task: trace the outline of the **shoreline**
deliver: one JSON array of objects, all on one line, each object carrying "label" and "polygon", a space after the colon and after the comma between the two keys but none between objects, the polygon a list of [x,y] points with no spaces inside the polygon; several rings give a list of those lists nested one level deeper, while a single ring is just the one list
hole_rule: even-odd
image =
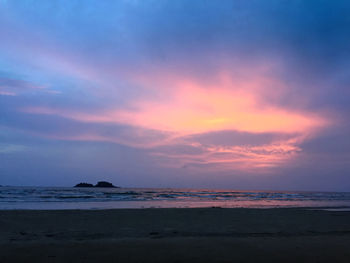
[{"label": "shoreline", "polygon": [[97,262],[106,261],[129,262],[229,262],[233,261],[246,262],[294,262],[298,261],[319,262],[350,262],[350,211],[331,211],[294,208],[255,209],[247,208],[172,208],[162,209],[146,209],[79,210],[0,210],[0,262],[26,262],[31,259],[36,262]]},{"label": "shoreline", "polygon": [[2,211],[3,212],[27,212],[31,211],[41,213],[50,212],[79,211],[83,212],[84,211],[112,211],[135,210],[180,210],[213,209],[236,210],[244,209],[251,210],[301,210],[318,211],[341,212],[350,212],[350,206],[323,206],[317,207],[313,206],[297,207],[292,206],[290,207],[230,207],[212,206],[210,207],[133,207],[111,208],[66,208],[58,209],[54,208],[50,209],[42,209],[22,208],[16,209],[18,208],[10,208],[2,209],[0,206],[0,215]]},{"label": "shoreline", "polygon": [[103,201],[97,202],[93,201],[59,202],[54,201],[52,202],[0,202],[0,211],[25,210],[41,211],[70,210],[91,210],[136,209],[208,209],[212,208],[233,209],[285,209],[350,209],[349,201],[340,202],[336,201],[326,201],[322,202],[318,201],[312,202],[303,202],[293,201],[276,204],[269,202],[257,204],[253,202],[241,202],[237,203],[228,201],[194,201],[190,202],[186,201]]}]

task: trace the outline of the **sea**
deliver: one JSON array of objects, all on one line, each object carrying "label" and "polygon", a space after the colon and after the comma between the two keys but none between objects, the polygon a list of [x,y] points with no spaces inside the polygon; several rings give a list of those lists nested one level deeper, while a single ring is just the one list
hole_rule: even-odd
[{"label": "sea", "polygon": [[164,188],[86,188],[61,187],[0,187],[0,210],[17,210],[15,209],[46,210],[85,209],[110,209],[133,208],[203,208],[207,207],[234,208],[291,208],[295,207],[312,208],[350,209],[350,192],[311,192],[289,191],[251,191],[229,190],[207,189],[186,189]]}]

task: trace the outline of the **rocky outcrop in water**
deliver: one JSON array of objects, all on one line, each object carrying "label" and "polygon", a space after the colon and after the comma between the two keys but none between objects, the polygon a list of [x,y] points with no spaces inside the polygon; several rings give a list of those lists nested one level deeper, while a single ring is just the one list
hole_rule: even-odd
[{"label": "rocky outcrop in water", "polygon": [[97,187],[105,187],[110,188],[114,188],[117,187],[112,184],[112,183],[104,181],[100,181],[94,186]]},{"label": "rocky outcrop in water", "polygon": [[118,187],[113,185],[112,183],[105,181],[100,181],[95,185],[88,183],[84,182],[76,184],[74,187],[94,187],[111,188],[118,188]]},{"label": "rocky outcrop in water", "polygon": [[93,184],[82,182],[84,183],[79,183],[74,186],[75,187],[94,187],[94,185]]}]

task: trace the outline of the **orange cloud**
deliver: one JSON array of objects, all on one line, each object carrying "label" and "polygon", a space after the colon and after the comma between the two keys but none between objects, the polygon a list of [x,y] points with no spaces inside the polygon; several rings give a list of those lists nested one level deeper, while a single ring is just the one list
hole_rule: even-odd
[{"label": "orange cloud", "polygon": [[[97,111],[93,113],[50,108],[34,107],[25,109],[26,112],[40,114],[53,114],[83,122],[96,123],[113,123],[131,126],[141,129],[150,129],[171,134],[167,139],[163,139],[158,142],[148,142],[146,147],[150,148],[161,145],[173,145],[179,143],[179,138],[189,135],[227,130],[259,134],[260,133],[280,133],[294,135],[290,139],[282,141],[275,141],[269,144],[257,146],[252,145],[228,147],[211,145],[203,145],[193,142],[203,152],[196,155],[172,154],[160,151],[152,151],[152,155],[172,160],[176,159],[181,166],[187,163],[202,165],[209,164],[228,168],[271,167],[278,165],[290,159],[302,150],[298,145],[304,140],[325,126],[329,125],[330,121],[316,113],[303,110],[295,110],[282,106],[280,102],[287,89],[283,82],[269,76],[265,76],[263,72],[251,70],[252,75],[240,77],[223,72],[213,77],[207,82],[200,79],[172,76],[135,78],[139,85],[146,87],[150,92],[145,96],[135,98],[126,105],[128,107]],[[122,142],[123,140],[116,138],[105,138],[97,134],[91,135],[84,134],[83,139],[92,139]],[[123,143],[134,146],[131,137]],[[142,147],[142,141],[137,147]]]},{"label": "orange cloud", "polygon": [[263,92],[257,93],[258,84],[253,85],[241,83],[235,84],[219,83],[214,87],[202,87],[194,82],[185,80],[178,83],[175,88],[167,92],[167,96],[160,99],[137,99],[129,104],[128,110],[122,109],[103,111],[96,113],[74,112],[67,110],[44,108],[27,108],[26,112],[46,114],[55,114],[85,122],[118,123],[146,128],[172,132],[176,132],[182,135],[225,130],[233,130],[256,133],[267,132],[298,133],[309,132],[326,125],[328,121],[312,113],[307,112],[295,111],[278,106],[265,104],[262,100]]},{"label": "orange cloud", "polygon": [[[279,107],[273,106],[260,106],[253,94],[233,91],[229,89],[221,88],[217,88],[208,90],[193,86],[183,85],[166,99],[161,101],[140,101],[134,102],[133,106],[136,110],[130,111],[123,110],[107,113],[101,120],[92,115],[90,120],[100,121],[121,122],[146,128],[155,127],[156,129],[177,132],[183,134],[189,134],[225,130],[233,130],[257,133],[264,132],[284,132],[289,133],[310,131],[315,128],[323,126],[326,122],[320,118],[308,113],[289,111]],[[84,119],[89,120],[83,116],[80,116]]]}]

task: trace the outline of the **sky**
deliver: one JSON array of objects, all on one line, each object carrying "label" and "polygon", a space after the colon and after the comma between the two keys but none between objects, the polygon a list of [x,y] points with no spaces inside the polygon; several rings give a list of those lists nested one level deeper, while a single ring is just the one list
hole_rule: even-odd
[{"label": "sky", "polygon": [[116,185],[128,187],[167,187],[335,191],[350,191],[350,2],[346,0],[220,0],[121,0],[115,1],[79,0],[0,0],[0,185],[71,186],[79,182],[111,181]]}]

